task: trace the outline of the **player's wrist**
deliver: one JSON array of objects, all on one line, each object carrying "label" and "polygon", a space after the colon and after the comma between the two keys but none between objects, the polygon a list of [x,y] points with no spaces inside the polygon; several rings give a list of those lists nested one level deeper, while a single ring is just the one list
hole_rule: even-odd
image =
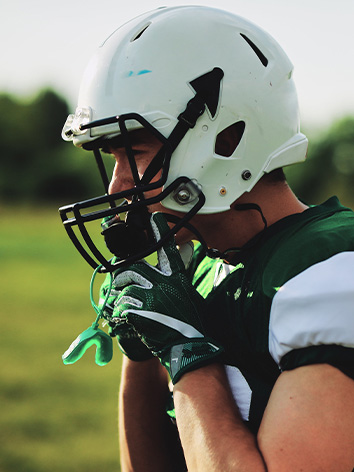
[{"label": "player's wrist", "polygon": [[220,345],[213,340],[208,338],[193,338],[195,339],[186,340],[180,344],[176,344],[171,347],[164,350],[158,354],[162,364],[167,370],[171,378],[173,384],[176,384],[185,373],[195,370],[214,362],[221,357],[224,350],[221,345]]}]

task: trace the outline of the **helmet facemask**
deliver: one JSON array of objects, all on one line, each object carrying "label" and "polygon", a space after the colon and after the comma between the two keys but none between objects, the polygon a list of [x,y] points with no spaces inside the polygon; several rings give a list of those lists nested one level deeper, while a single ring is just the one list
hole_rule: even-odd
[{"label": "helmet facemask", "polygon": [[[79,132],[117,123],[120,131],[119,139],[124,146],[134,182],[133,188],[116,193],[108,194],[109,181],[100,150],[110,144],[114,139],[102,138],[83,146],[87,149],[92,149],[96,160],[105,189],[106,195],[62,207],[59,210],[65,229],[78,251],[93,268],[102,265],[102,272],[115,270],[118,266],[125,265],[152,254],[183,227],[189,228],[204,243],[202,236],[188,221],[201,209],[205,202],[205,197],[197,184],[187,177],[181,176],[165,187],[171,159],[173,153],[188,131],[195,126],[196,121],[207,109],[215,114],[218,102],[223,71],[216,68],[193,81],[192,85],[196,92],[195,96],[188,102],[186,108],[178,117],[178,122],[167,139],[160,132],[139,114],[131,113],[82,124],[79,128]],[[167,220],[173,224],[171,230],[160,241],[155,242],[151,228],[148,206],[158,203],[170,195],[182,206],[188,203],[191,208],[180,218],[165,213]],[[146,169],[142,177],[139,177],[129,128],[145,130],[161,142],[161,147]],[[96,220],[102,220],[102,233],[109,251],[117,257],[108,260],[94,242],[85,225]],[[160,193],[153,197],[145,196],[150,190],[162,189]],[[71,130],[65,129],[63,135],[68,136]],[[81,240],[76,233],[74,227],[81,233]],[[107,207],[103,209],[97,209],[103,205]],[[158,180],[153,179],[159,174]],[[137,123],[132,126],[132,120]],[[120,217],[124,214],[124,220]]]}]

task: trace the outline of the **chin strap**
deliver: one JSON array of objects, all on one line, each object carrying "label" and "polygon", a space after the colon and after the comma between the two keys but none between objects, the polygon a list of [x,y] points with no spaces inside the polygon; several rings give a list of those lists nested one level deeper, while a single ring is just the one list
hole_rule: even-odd
[{"label": "chin strap", "polygon": [[[268,226],[266,219],[259,205],[252,203],[248,203],[244,204],[240,204],[233,206],[234,210],[239,211],[245,211],[254,210],[259,212],[261,217],[264,224],[264,228],[254,237],[244,245],[240,247],[233,247],[226,250],[222,252],[217,249],[213,248],[209,248],[205,240],[199,231],[189,222],[185,222],[183,226],[194,234],[196,238],[201,244],[207,256],[213,259],[228,259],[228,255],[233,252],[237,252],[238,253],[244,250],[249,249],[255,246],[261,239],[267,230]],[[165,214],[167,221],[175,223],[180,220],[176,215]]]},{"label": "chin strap", "polygon": [[[207,256],[214,258],[217,258],[221,256],[221,253],[217,250],[208,248],[206,241],[204,239],[201,234],[190,222],[187,221],[183,223],[183,227],[187,229],[195,235],[197,240],[200,242]],[[174,215],[168,213],[164,213],[164,215],[167,221],[176,224],[182,219]]]},{"label": "chin strap", "polygon": [[267,221],[259,205],[252,203],[248,203],[244,204],[237,204],[232,208],[236,211],[245,211],[254,210],[259,212],[263,222],[264,226],[262,230],[255,236],[242,246],[240,247],[234,247],[226,250],[224,253],[225,256],[232,252],[240,252],[244,250],[249,249],[255,246],[261,239],[267,230],[268,226]]},{"label": "chin strap", "polygon": [[[205,112],[206,108],[209,110],[210,115],[214,118],[219,104],[221,81],[225,73],[218,67],[193,80],[190,84],[196,93],[194,97],[188,102],[184,111],[177,117],[178,121],[175,127],[172,131],[167,140],[170,154],[172,154],[178,146],[189,130],[194,128],[199,117]],[[162,149],[149,164],[141,180],[141,184],[145,184],[150,183],[153,178],[160,171],[165,157]]]}]

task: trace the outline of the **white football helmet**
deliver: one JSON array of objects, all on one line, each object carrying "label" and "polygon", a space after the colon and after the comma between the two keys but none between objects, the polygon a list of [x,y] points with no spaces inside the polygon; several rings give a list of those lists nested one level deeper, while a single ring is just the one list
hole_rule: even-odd
[{"label": "white football helmet", "polygon": [[[82,81],[76,113],[69,116],[63,130],[64,139],[73,141],[75,145],[94,150],[106,188],[108,184],[99,150],[108,140],[118,136],[129,142],[129,131],[144,127],[161,140],[163,147],[143,176],[130,191],[102,197],[62,208],[61,213],[64,224],[73,240],[73,226],[78,225],[93,256],[109,271],[113,267],[93,245],[84,228],[87,216],[80,210],[106,203],[111,206],[105,210],[97,210],[89,213],[89,221],[109,217],[103,232],[108,234],[114,216],[124,211],[143,213],[142,208],[152,203],[142,194],[152,188],[161,188],[160,200],[163,206],[187,214],[175,225],[174,233],[196,213],[214,213],[229,210],[232,203],[245,192],[250,191],[265,173],[304,160],[307,152],[307,138],[300,132],[297,96],[292,76],[293,66],[284,51],[270,35],[249,21],[229,12],[203,6],[182,6],[163,8],[142,15],[121,26],[100,46],[88,66]],[[110,248],[122,261],[131,261],[157,249],[148,243],[148,249],[131,248],[126,253]],[[217,145],[227,128],[238,134],[238,140],[232,148]],[[76,237],[75,246],[94,268],[97,264],[79,245]],[[115,201],[133,194],[133,201],[116,206]],[[162,171],[158,184],[150,181]]]}]

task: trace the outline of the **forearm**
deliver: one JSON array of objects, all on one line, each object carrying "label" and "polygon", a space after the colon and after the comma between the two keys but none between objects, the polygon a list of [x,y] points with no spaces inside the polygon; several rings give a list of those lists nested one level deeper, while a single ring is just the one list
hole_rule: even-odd
[{"label": "forearm", "polygon": [[189,472],[214,472],[218,470],[225,472],[265,472],[266,468],[261,455],[257,447],[256,439],[244,425],[230,391],[223,366],[213,364],[192,372],[185,374],[175,386],[174,397],[178,428]]},{"label": "forearm", "polygon": [[174,453],[176,446],[176,438],[172,436],[175,428],[166,415],[165,408],[168,395],[168,381],[165,369],[160,364],[157,358],[142,362],[134,362],[124,357],[123,363],[119,399],[119,436],[121,467],[122,472],[164,472],[174,469],[171,463],[175,460]]}]

